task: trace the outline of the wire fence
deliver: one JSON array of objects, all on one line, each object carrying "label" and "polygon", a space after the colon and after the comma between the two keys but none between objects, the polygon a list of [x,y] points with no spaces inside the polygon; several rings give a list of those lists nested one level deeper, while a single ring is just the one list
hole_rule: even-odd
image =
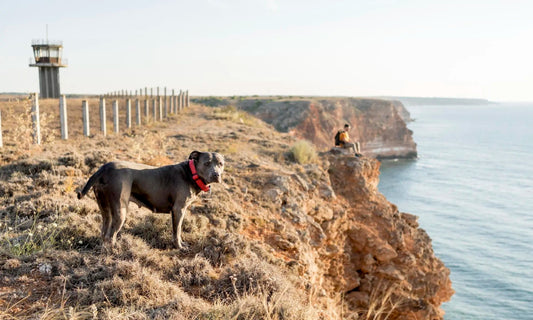
[{"label": "wire fence", "polygon": [[[82,121],[83,135],[87,137],[91,137],[91,131],[94,130],[101,132],[105,137],[107,134],[107,110],[108,102],[112,102],[112,120],[114,133],[119,133],[123,125],[126,129],[130,129],[134,126],[141,126],[146,124],[165,120],[172,114],[177,114],[190,106],[189,90],[169,90],[167,95],[167,90],[165,87],[161,94],[158,86],[155,96],[153,88],[150,89],[150,96],[148,93],[148,88],[137,90],[133,94],[133,90],[121,90],[107,93],[99,97],[98,102],[99,128],[94,128],[94,122],[91,129],[91,117],[89,100],[84,98],[81,102],[82,112]],[[32,93],[29,98],[31,102],[31,117],[33,144],[42,144],[40,118],[39,97],[39,93]],[[68,102],[65,95],[61,95],[58,100],[59,118],[61,139],[65,140],[69,139],[68,108],[67,109]],[[2,130],[2,114],[0,109],[0,148],[3,147]],[[80,103],[79,98],[72,98],[73,103]],[[50,102],[51,98],[44,101]],[[123,118],[121,122],[121,113]]]}]

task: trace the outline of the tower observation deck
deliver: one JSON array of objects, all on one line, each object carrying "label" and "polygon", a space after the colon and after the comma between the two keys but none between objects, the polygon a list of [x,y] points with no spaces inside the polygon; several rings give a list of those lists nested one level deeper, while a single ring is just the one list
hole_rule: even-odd
[{"label": "tower observation deck", "polygon": [[39,67],[39,74],[40,94],[41,98],[58,98],[60,94],[59,67],[67,67],[68,64],[66,60],[62,58],[62,50],[63,46],[61,41],[33,40],[32,45],[34,57],[30,59],[30,67]]}]

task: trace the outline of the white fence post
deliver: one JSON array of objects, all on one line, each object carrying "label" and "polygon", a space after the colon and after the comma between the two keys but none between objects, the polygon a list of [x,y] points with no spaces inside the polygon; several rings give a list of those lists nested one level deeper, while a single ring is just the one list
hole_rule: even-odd
[{"label": "white fence post", "polygon": [[156,99],[152,99],[153,115],[153,119],[151,120],[155,122],[157,119],[157,114],[156,109],[157,111],[156,104]]},{"label": "white fence post", "polygon": [[119,133],[119,117],[118,102],[119,101],[115,100],[113,102],[113,115],[114,131],[115,133]]},{"label": "white fence post", "polygon": [[190,105],[189,92],[187,89],[186,94],[186,106],[189,107]]},{"label": "white fence post", "polygon": [[136,114],[136,122],[137,126],[140,126],[141,124],[141,113],[140,102],[138,98],[135,100]]},{"label": "white fence post", "polygon": [[145,98],[144,103],[144,108],[145,120],[146,118],[145,122],[148,123],[149,111],[149,103],[147,98]]},{"label": "white fence post", "polygon": [[164,103],[163,108],[163,117],[166,118],[167,116],[168,111],[167,110],[168,105],[167,102],[167,89],[168,88],[164,87],[164,93],[163,102],[164,100],[163,105]]},{"label": "white fence post", "polygon": [[164,120],[163,119],[163,109],[162,98],[160,95],[158,98],[159,120],[160,121]]},{"label": "white fence post", "polygon": [[179,109],[178,108],[178,99],[179,91],[178,94],[174,96],[174,113],[177,114],[178,114]]},{"label": "white fence post", "polygon": [[175,91],[176,90],[172,89],[172,93],[170,105],[171,113],[176,114],[176,110],[175,109],[176,106],[175,101],[176,103],[175,98]]},{"label": "white fence post", "polygon": [[176,93],[175,102],[175,106],[176,114],[179,113],[179,92]]},{"label": "white fence post", "polygon": [[100,106],[99,104],[100,112],[100,124],[101,132],[102,130],[104,136],[106,136],[106,108],[105,99],[104,97],[100,97]]},{"label": "white fence post", "polygon": [[180,91],[178,95],[178,112],[181,112],[182,108],[182,102],[181,104],[182,100],[181,102],[182,98],[182,92],[180,88]]},{"label": "white fence post", "polygon": [[34,144],[41,144],[40,120],[39,113],[39,100],[38,93],[34,93],[33,96],[32,112],[33,132],[33,136]]},{"label": "white fence post", "polygon": [[82,100],[82,105],[83,125],[83,132],[84,136],[89,137],[90,135],[89,115],[89,108],[87,100]]},{"label": "white fence post", "polygon": [[126,101],[126,125],[129,130],[131,127],[131,99],[128,98]]},{"label": "white fence post", "polygon": [[60,123],[61,137],[64,141],[68,139],[68,126],[67,107],[67,103],[65,95],[61,95],[59,99]]}]

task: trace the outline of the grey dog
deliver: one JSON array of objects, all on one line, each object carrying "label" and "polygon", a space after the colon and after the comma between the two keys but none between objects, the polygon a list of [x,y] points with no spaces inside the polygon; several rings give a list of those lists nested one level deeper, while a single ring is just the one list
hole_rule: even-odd
[{"label": "grey dog", "polygon": [[224,157],[217,153],[193,151],[189,156],[189,160],[173,165],[158,167],[121,161],[109,162],[100,167],[96,173],[91,176],[81,192],[78,192],[78,199],[82,198],[92,187],[103,218],[101,230],[101,235],[105,244],[114,245],[118,233],[124,224],[128,210],[129,200],[158,213],[171,213],[172,217],[173,245],[178,248],[183,248],[181,237],[181,229],[186,210],[200,192],[209,190],[209,184],[215,182],[221,183],[221,175],[224,169]]}]

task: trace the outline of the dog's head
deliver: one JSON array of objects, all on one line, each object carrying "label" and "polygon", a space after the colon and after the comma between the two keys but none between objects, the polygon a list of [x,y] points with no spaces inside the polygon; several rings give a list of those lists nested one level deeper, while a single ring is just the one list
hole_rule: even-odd
[{"label": "dog's head", "polygon": [[194,151],[189,155],[189,159],[193,159],[198,174],[206,184],[216,182],[220,183],[222,180],[221,176],[224,170],[224,158],[221,154],[213,152],[204,152]]}]

